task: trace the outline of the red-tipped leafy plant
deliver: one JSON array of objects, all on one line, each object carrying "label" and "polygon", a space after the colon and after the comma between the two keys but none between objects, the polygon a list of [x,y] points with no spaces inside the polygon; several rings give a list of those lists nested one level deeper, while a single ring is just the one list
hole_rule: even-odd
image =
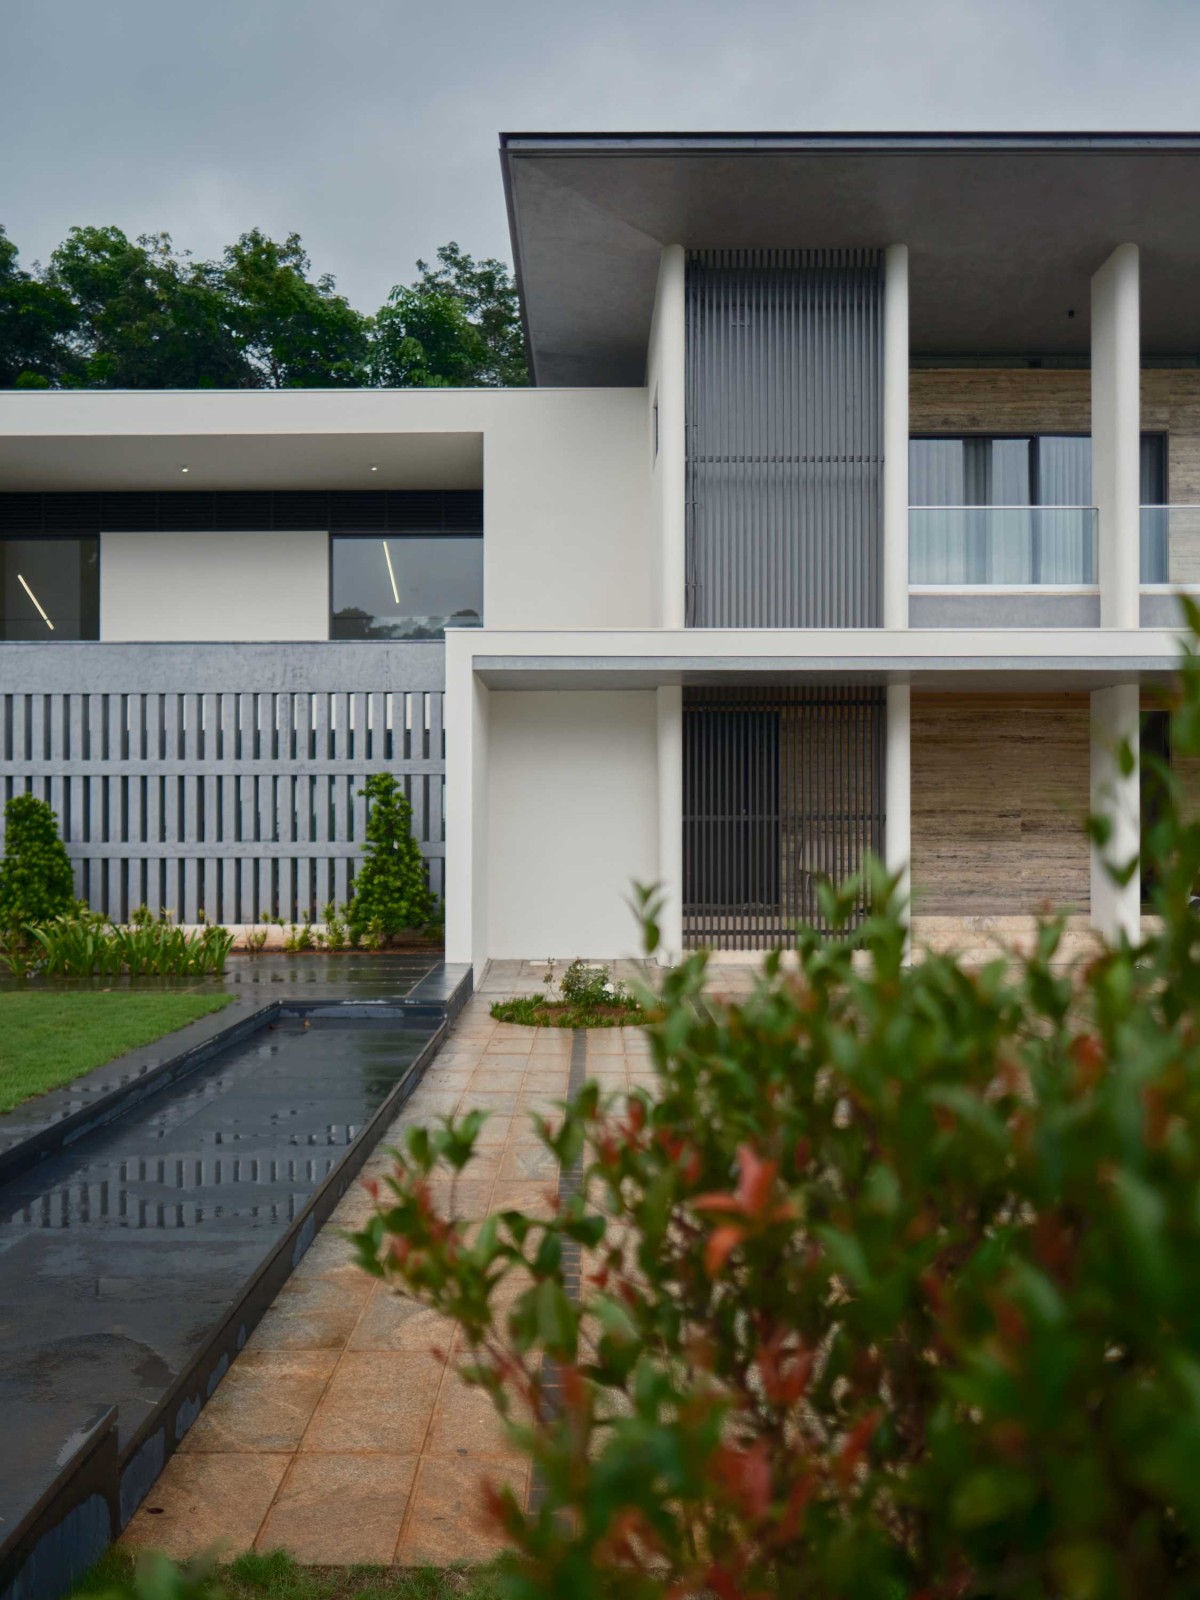
[{"label": "red-tipped leafy plant", "polygon": [[[473,1231],[435,1198],[438,1165],[468,1170],[479,1118],[413,1133],[357,1247],[367,1268],[457,1321],[467,1338],[467,1378],[487,1388],[541,1482],[533,1511],[502,1489],[489,1502],[516,1552],[505,1582],[517,1600],[674,1597],[955,1600],[1168,1600],[1200,1594],[1200,923],[1189,901],[1200,858],[1200,824],[1183,821],[1176,776],[1162,768],[1163,806],[1146,840],[1160,925],[1140,945],[1106,948],[1073,973],[1058,963],[1062,923],[1045,920],[1031,955],[974,971],[936,954],[909,966],[895,885],[872,870],[873,914],[851,936],[801,936],[798,972],[769,957],[751,996],[735,1004],[707,998],[705,957],[695,954],[664,976],[647,1025],[657,1079],[653,1091],[612,1099],[590,1084],[541,1135],[566,1171],[582,1156],[582,1180],[549,1221],[507,1211]],[[1178,753],[1200,754],[1200,666],[1191,651],[1182,662],[1171,736]],[[830,894],[829,912],[848,920],[856,896]],[[643,901],[649,949],[657,943],[652,896]]]}]

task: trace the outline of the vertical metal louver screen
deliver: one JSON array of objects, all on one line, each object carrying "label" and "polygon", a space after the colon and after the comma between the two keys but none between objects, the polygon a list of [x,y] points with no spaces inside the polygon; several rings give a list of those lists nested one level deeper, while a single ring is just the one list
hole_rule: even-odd
[{"label": "vertical metal louver screen", "polygon": [[824,927],[816,889],[822,880],[841,883],[861,870],[867,852],[883,853],[884,838],[885,700],[881,689],[750,687],[684,690],[684,943],[687,948],[759,949],[785,943],[798,923]]},{"label": "vertical metal louver screen", "polygon": [[687,273],[687,619],[689,627],[871,627],[879,623],[882,454],[882,270],[878,250],[709,250],[689,254]]}]

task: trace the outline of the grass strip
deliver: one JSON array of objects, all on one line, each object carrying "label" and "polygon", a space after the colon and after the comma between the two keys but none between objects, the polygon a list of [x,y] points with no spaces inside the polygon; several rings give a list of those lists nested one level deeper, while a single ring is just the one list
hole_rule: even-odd
[{"label": "grass strip", "polygon": [[114,991],[67,992],[33,989],[0,993],[0,1112],[8,1111],[38,1095],[53,1090],[131,1050],[150,1043],[226,1006],[233,997],[218,993]]},{"label": "grass strip", "polygon": [[[500,1594],[493,1567],[439,1569],[431,1567],[404,1569],[366,1566],[304,1567],[282,1551],[246,1554],[213,1569],[210,1585],[180,1587],[161,1592],[196,1600],[204,1590],[213,1595],[218,1589],[226,1600],[499,1600]],[[138,1600],[148,1600],[160,1591],[151,1579],[135,1583],[136,1557],[121,1546],[113,1546],[77,1587],[72,1600],[104,1596],[119,1600],[136,1595]]]}]

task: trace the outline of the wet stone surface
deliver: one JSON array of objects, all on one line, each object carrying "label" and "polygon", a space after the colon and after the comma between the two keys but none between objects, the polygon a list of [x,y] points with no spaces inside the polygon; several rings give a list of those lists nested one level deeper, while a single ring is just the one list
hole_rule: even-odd
[{"label": "wet stone surface", "polygon": [[432,1029],[393,1015],[364,1021],[284,1017],[0,1189],[0,1407],[5,1418],[21,1420],[0,1456],[0,1529],[11,1527],[55,1470],[68,1441],[104,1406],[117,1404],[123,1446],[239,1299],[245,1285],[424,1046]]}]

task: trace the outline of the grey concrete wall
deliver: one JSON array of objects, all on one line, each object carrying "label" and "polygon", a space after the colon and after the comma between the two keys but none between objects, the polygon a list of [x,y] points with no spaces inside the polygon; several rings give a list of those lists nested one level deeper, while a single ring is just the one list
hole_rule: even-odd
[{"label": "grey concrete wall", "polygon": [[438,644],[327,642],[311,644],[0,644],[0,800],[30,790],[51,803],[76,870],[77,891],[94,908],[121,919],[139,904],[171,909],[180,920],[253,923],[278,914],[288,921],[349,897],[365,827],[365,803],[357,792],[371,772],[389,771],[401,781],[413,806],[413,830],[429,863],[431,887],[440,895],[444,884],[444,648]]},{"label": "grey concrete wall", "polygon": [[914,628],[1022,628],[1029,627],[1074,628],[1099,627],[1099,594],[1028,593],[1010,594],[954,593],[932,594],[910,594],[909,624]]}]

